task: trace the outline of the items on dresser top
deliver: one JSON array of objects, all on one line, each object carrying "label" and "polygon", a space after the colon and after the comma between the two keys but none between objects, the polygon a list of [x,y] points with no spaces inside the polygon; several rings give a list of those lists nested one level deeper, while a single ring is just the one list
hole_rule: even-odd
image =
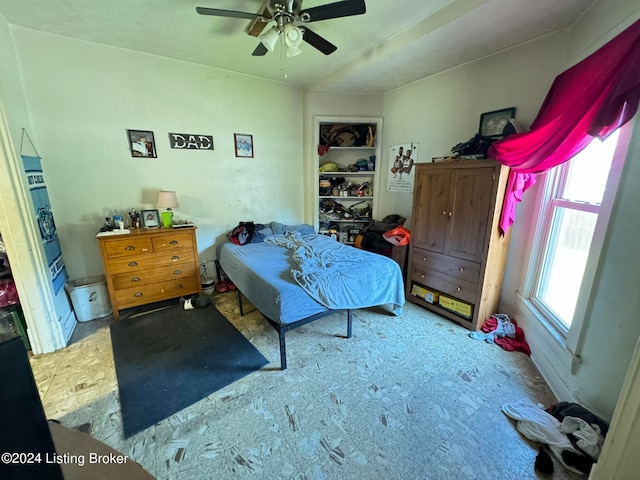
[{"label": "items on dresser top", "polygon": [[110,300],[113,310],[114,319],[119,319],[120,310],[172,298],[202,293],[195,228],[188,228],[176,230],[172,228],[146,229],[131,229],[130,233],[123,235],[97,235],[100,247]]}]

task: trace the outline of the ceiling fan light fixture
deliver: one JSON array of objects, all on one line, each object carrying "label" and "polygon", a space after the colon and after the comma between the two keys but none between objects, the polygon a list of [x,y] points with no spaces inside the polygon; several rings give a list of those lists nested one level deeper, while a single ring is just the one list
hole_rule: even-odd
[{"label": "ceiling fan light fixture", "polygon": [[290,24],[286,24],[284,31],[285,41],[287,45],[292,48],[297,48],[302,43],[303,39],[303,33],[301,29]]},{"label": "ceiling fan light fixture", "polygon": [[298,46],[287,46],[287,50],[286,53],[287,57],[293,57],[298,55],[303,52],[302,51]]},{"label": "ceiling fan light fixture", "polygon": [[272,52],[275,48],[276,42],[277,44],[279,34],[277,28],[274,26],[266,32],[260,36],[260,40],[262,44],[266,47],[268,51]]}]

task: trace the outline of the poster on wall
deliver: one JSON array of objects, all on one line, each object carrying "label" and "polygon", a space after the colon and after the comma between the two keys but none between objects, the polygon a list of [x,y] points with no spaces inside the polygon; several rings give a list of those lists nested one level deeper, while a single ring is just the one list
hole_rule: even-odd
[{"label": "poster on wall", "polygon": [[418,157],[418,143],[408,143],[410,144],[395,145],[391,147],[389,166],[387,191],[393,192],[412,193],[414,188],[415,169],[413,168],[415,161]]},{"label": "poster on wall", "polygon": [[35,213],[49,269],[50,276],[54,291],[56,295],[64,286],[67,278],[67,274],[62,255],[60,245],[50,204],[46,185],[43,174],[40,157],[28,156],[22,155],[22,158]]}]

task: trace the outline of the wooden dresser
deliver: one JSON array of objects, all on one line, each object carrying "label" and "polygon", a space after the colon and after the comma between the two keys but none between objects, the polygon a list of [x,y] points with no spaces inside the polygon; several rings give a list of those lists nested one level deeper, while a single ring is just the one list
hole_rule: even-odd
[{"label": "wooden dresser", "polygon": [[119,319],[120,310],[159,301],[202,292],[195,228],[174,229],[169,227],[158,229],[132,229],[130,234],[98,236],[105,273],[114,319]]},{"label": "wooden dresser", "polygon": [[509,169],[492,160],[462,160],[458,161],[416,164],[410,248],[409,253],[406,297],[411,302],[423,306],[457,322],[470,329],[478,330],[486,319],[497,312],[510,236],[510,231],[504,236],[500,235],[498,225]]}]

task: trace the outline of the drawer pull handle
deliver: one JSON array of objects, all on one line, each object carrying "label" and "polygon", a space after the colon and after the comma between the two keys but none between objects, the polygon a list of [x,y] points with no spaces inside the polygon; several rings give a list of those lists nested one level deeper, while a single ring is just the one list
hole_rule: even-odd
[{"label": "drawer pull handle", "polygon": [[173,257],[172,255],[171,260],[175,261],[180,259],[180,257],[176,255],[174,256]]},{"label": "drawer pull handle", "polygon": [[129,262],[128,265],[128,266],[133,267],[138,266],[138,263],[134,261],[133,262]]},{"label": "drawer pull handle", "polygon": [[141,292],[137,292],[132,296],[137,297],[142,297],[143,295],[143,293]]},{"label": "drawer pull handle", "polygon": [[442,215],[444,216],[448,213],[446,211],[442,211]]},{"label": "drawer pull handle", "polygon": [[427,260],[426,257],[423,257],[422,260],[423,262]]},{"label": "drawer pull handle", "polygon": [[175,289],[180,289],[184,288],[182,284],[179,284],[175,286]]},{"label": "drawer pull handle", "polygon": [[452,212],[448,212],[448,217],[452,217]]},{"label": "drawer pull handle", "polygon": [[182,272],[182,271],[178,269],[179,270],[176,270],[172,273],[177,274],[181,274]]},{"label": "drawer pull handle", "polygon": [[125,246],[125,250],[130,251],[135,250],[135,246],[130,245],[126,247]]},{"label": "drawer pull handle", "polygon": [[140,280],[140,278],[136,276],[137,277],[132,277],[131,280],[133,282],[139,282]]},{"label": "drawer pull handle", "polygon": [[171,245],[175,245],[178,244],[178,241],[176,240],[172,240],[168,243]]},{"label": "drawer pull handle", "polygon": [[424,279],[425,275],[424,277],[424,274],[421,274],[421,278]]},{"label": "drawer pull handle", "polygon": [[459,286],[457,286],[456,289],[458,292],[461,291],[461,287]]},{"label": "drawer pull handle", "polygon": [[464,271],[464,267],[459,267],[459,271],[462,272]]}]

